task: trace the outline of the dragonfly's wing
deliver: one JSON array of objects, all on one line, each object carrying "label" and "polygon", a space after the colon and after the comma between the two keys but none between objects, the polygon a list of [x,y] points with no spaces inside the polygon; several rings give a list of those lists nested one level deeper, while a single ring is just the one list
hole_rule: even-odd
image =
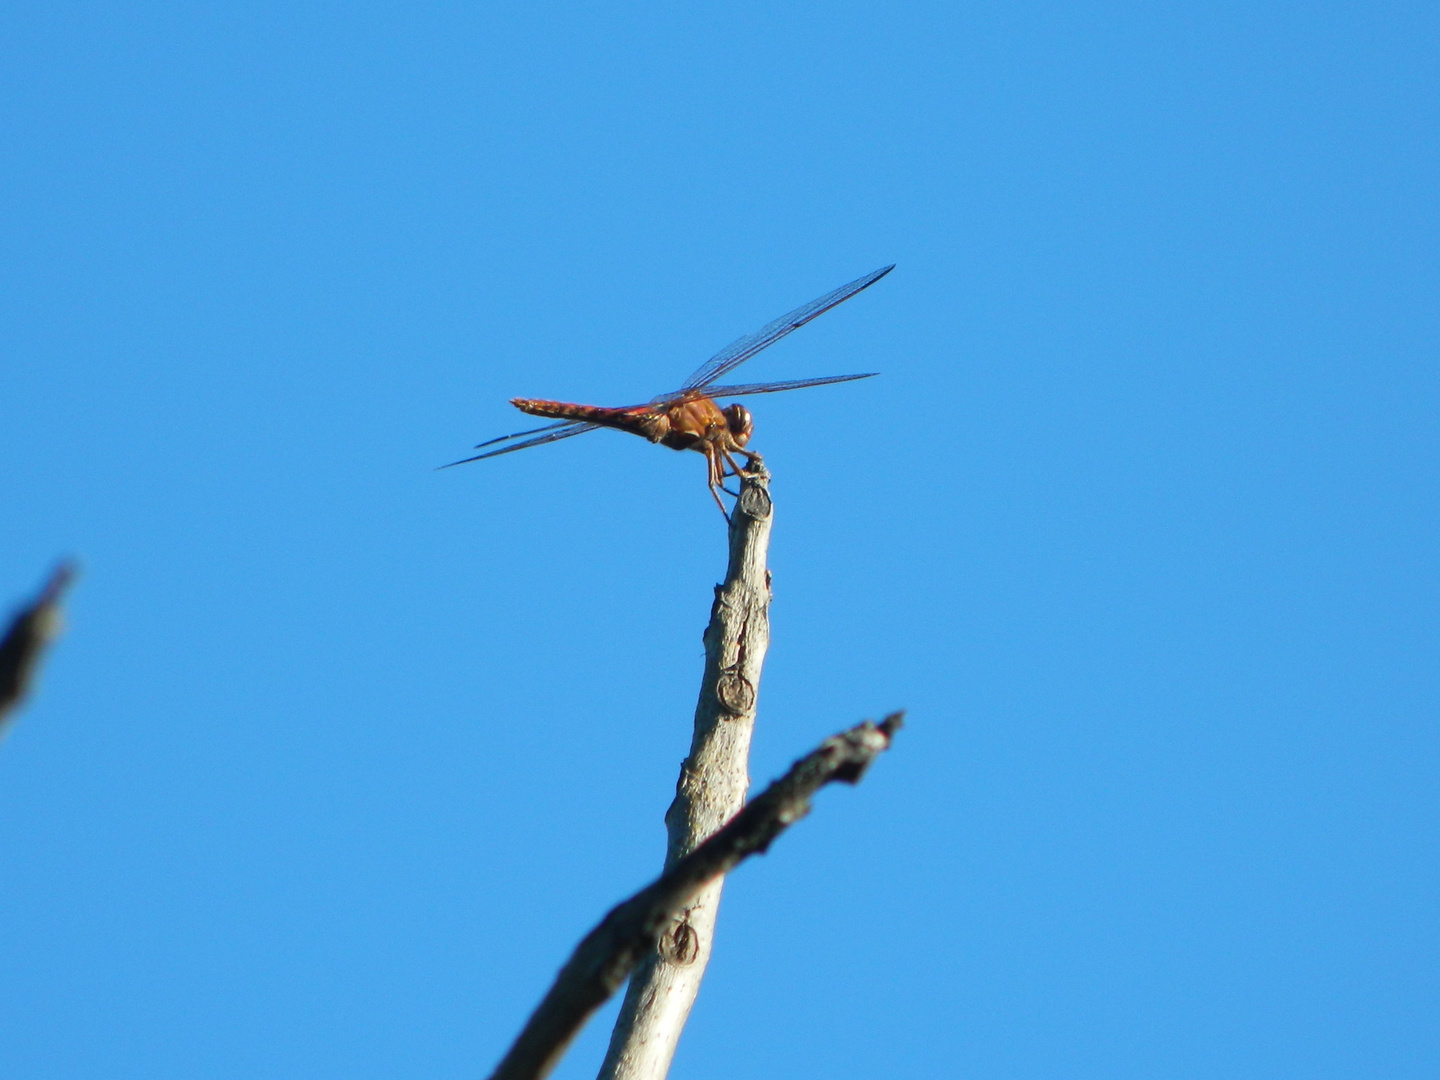
[{"label": "dragonfly's wing", "polygon": [[564,427],[574,426],[574,421],[563,420],[520,432],[494,438],[475,445],[475,450],[502,442],[544,432],[554,431]]},{"label": "dragonfly's wing", "polygon": [[822,296],[774,321],[752,334],[742,337],[723,349],[704,364],[683,384],[681,392],[705,387],[783,337],[874,283],[893,269],[893,264],[877,270]]},{"label": "dragonfly's wing", "polygon": [[448,468],[456,465],[498,456],[512,452],[564,439],[598,429],[601,425],[585,422],[565,421],[560,423],[550,425],[509,436],[505,436],[479,444],[478,448],[511,439],[515,439],[528,435],[532,436],[481,454],[445,465],[440,468]]},{"label": "dragonfly's wing", "polygon": [[774,382],[707,387],[704,392],[707,397],[719,398],[769,393],[850,381],[872,377],[878,373],[860,374],[812,378]]}]

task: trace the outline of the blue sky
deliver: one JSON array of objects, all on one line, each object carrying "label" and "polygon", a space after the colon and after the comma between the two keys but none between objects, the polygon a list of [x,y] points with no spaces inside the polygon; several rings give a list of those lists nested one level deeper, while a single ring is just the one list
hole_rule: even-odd
[{"label": "blue sky", "polygon": [[[1437,537],[1438,15],[1424,4],[989,5],[71,4],[0,9],[0,594],[20,600],[64,552],[85,565],[40,692],[0,750],[0,1075],[33,1077],[475,1077],[492,1066],[581,932],[655,871],[701,668],[700,636],[725,546],[699,461],[611,432],[441,473],[432,468],[517,425],[511,395],[626,404],[672,388],[714,350],[801,302],[890,261],[896,272],[742,368],[745,380],[880,370],[878,380],[751,400],[776,495],[774,628],[751,770],[761,784],[830,732],[903,705],[911,723],[860,788],[823,792],[815,814],[729,883],[715,961],[676,1061],[674,1077],[1432,1077],[1440,1057]],[[560,1075],[594,1075],[610,1014],[589,1028]]]}]

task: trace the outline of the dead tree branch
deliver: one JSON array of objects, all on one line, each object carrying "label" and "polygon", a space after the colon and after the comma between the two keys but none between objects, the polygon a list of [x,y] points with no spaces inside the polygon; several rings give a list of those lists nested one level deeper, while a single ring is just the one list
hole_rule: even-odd
[{"label": "dead tree branch", "polygon": [[[770,576],[766,565],[773,514],[768,473],[757,460],[744,478],[729,529],[729,560],[724,583],[716,588],[710,621],[704,635],[706,655],[689,756],[682,764],[675,799],[666,814],[667,836],[666,870],[674,867],[742,807],[749,785],[748,758],[762,668],[769,641]],[[600,1080],[664,1080],[709,960],[723,879],[718,877],[694,896],[641,961],[632,976],[600,1073]]]},{"label": "dead tree branch", "polygon": [[788,773],[747,805],[715,834],[668,868],[658,880],[612,909],[578,946],[490,1080],[539,1080],[549,1074],[584,1023],[616,990],[641,959],[651,953],[700,891],[752,854],[763,853],[781,832],[808,813],[812,794],[831,780],[856,784],[879,754],[889,747],[904,715],[896,712],[877,725],[870,720],[830,738],[794,764]]},{"label": "dead tree branch", "polygon": [[16,614],[0,644],[0,733],[5,729],[7,715],[22,702],[29,689],[40,658],[46,647],[58,634],[62,626],[59,605],[62,594],[76,573],[73,564],[66,562],[57,567],[35,601]]}]

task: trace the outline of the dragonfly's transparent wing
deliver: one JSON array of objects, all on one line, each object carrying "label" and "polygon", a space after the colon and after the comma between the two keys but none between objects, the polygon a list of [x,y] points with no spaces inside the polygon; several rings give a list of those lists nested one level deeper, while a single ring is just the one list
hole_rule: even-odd
[{"label": "dragonfly's transparent wing", "polygon": [[809,303],[768,324],[754,333],[738,339],[710,359],[685,381],[680,392],[702,389],[778,340],[874,283],[894,268],[893,264],[872,272]]},{"label": "dragonfly's transparent wing", "polygon": [[534,436],[511,444],[439,467],[444,468],[502,455],[512,452],[568,438],[597,429],[602,425],[585,422],[565,421],[558,424],[547,425],[529,432],[523,432],[482,443],[477,448],[526,435]]},{"label": "dragonfly's transparent wing", "polygon": [[505,441],[543,432],[547,432],[574,425],[575,421],[562,420],[556,422],[520,432],[494,438],[475,445],[474,449],[479,449]]},{"label": "dragonfly's transparent wing", "polygon": [[822,377],[761,383],[720,386],[712,386],[705,388],[705,395],[712,398],[719,398],[770,393],[857,380],[872,377],[879,373],[865,373],[841,376]]}]

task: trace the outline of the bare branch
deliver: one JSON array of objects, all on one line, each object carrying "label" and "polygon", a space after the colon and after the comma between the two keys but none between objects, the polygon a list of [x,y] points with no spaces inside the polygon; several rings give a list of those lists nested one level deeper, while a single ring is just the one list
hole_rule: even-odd
[{"label": "bare branch", "polygon": [[642,957],[649,954],[699,891],[752,854],[763,853],[780,833],[809,812],[811,796],[831,780],[856,784],[879,754],[889,747],[904,714],[896,712],[877,725],[870,720],[826,740],[815,751],[797,761],[785,775],[747,805],[715,834],[669,868],[658,880],[612,909],[578,946],[490,1080],[539,1080],[549,1074],[584,1023],[616,990]]},{"label": "bare branch", "polygon": [[[724,583],[716,588],[710,621],[704,635],[706,655],[689,756],[683,761],[674,801],[667,812],[667,869],[674,866],[741,809],[749,786],[748,755],[756,713],[760,680],[769,640],[770,576],[766,565],[773,514],[768,473],[757,459],[744,477],[729,529],[729,561]],[[643,957],[631,978],[599,1076],[601,1080],[664,1080],[703,977],[711,951],[723,879],[718,877],[701,889]]]},{"label": "bare branch", "polygon": [[17,613],[0,644],[0,732],[4,729],[7,716],[25,697],[45,647],[57,636],[62,627],[59,604],[62,594],[75,575],[74,563],[66,562],[58,566],[34,602]]}]

